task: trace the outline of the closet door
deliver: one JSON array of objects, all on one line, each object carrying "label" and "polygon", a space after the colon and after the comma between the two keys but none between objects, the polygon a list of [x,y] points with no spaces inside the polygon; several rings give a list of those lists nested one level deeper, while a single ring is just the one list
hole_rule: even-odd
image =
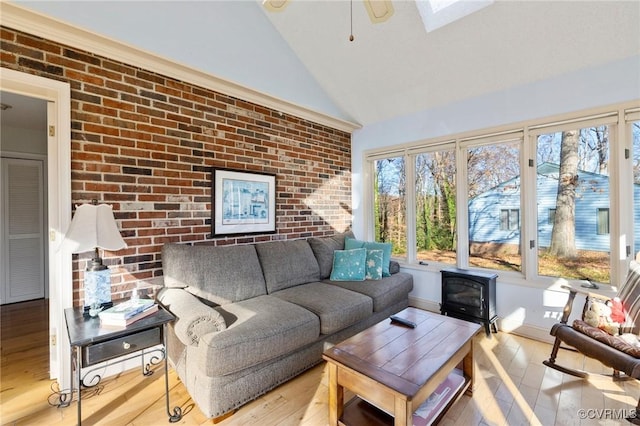
[{"label": "closet door", "polygon": [[0,298],[1,304],[12,303],[44,297],[45,276],[44,230],[43,161],[38,160],[2,158],[2,271],[0,275],[2,282]]}]

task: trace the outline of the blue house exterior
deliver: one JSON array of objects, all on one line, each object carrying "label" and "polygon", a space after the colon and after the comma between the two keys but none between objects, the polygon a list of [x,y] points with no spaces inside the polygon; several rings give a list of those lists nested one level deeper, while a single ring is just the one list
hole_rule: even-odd
[{"label": "blue house exterior", "polygon": [[[487,243],[518,246],[520,242],[520,178],[517,177],[471,199],[468,204],[470,244]],[[575,208],[576,246],[577,250],[610,251],[609,218],[609,180],[608,176],[583,171],[579,171],[576,192]],[[550,245],[557,194],[559,166],[555,164],[543,163],[537,169],[537,189],[538,199],[537,212],[538,230],[537,245],[542,248]],[[634,226],[634,253],[640,252],[640,226]],[[640,200],[640,185],[634,183],[634,200]],[[640,208],[634,208],[635,224],[640,224]]]}]

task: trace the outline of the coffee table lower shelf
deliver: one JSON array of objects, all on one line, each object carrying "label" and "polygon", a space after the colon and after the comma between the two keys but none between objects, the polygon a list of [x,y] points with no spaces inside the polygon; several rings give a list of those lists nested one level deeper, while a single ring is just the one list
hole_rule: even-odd
[{"label": "coffee table lower shelf", "polygon": [[[394,417],[365,400],[357,396],[345,404],[342,416],[337,423],[342,426],[394,426]],[[455,404],[461,396],[467,392],[471,384],[471,380],[466,376],[463,383],[454,393],[446,396],[446,400],[439,410],[427,424],[437,424],[445,415],[451,406]]]}]

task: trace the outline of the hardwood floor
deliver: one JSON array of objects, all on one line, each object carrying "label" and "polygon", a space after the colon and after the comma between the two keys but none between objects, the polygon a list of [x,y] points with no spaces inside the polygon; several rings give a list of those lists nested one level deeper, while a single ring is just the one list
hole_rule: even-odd
[{"label": "hardwood floor", "polygon": [[[610,378],[600,378],[584,381],[545,367],[542,362],[550,353],[550,345],[510,334],[498,333],[489,339],[482,334],[476,338],[475,357],[478,366],[476,388],[473,397],[464,396],[455,404],[441,423],[446,426],[459,425],[606,425],[629,424],[618,416],[634,409],[640,392],[640,384],[636,381],[613,382]],[[67,408],[58,408],[48,403],[55,401],[55,382],[48,379],[48,357],[47,304],[42,300],[0,307],[1,358],[0,367],[0,423],[4,425],[76,425],[76,402]],[[146,378],[137,370],[106,379],[95,389],[83,393],[83,424],[118,425],[168,425],[164,397],[164,377],[160,368],[150,377]],[[224,426],[265,425],[326,425],[328,416],[328,395],[324,362],[309,371],[243,407],[230,417],[218,424]],[[182,406],[184,416],[180,424],[187,425],[211,424],[195,406],[174,372],[169,370],[171,406]],[[566,365],[604,373],[608,372],[601,364],[571,351],[562,350],[558,358]],[[591,418],[581,419],[580,410],[587,410]]]}]

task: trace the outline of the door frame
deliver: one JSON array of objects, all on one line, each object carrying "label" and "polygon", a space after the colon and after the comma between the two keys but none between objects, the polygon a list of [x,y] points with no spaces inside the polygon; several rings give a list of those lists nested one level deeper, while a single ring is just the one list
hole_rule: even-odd
[{"label": "door frame", "polygon": [[67,249],[61,248],[61,243],[71,221],[71,112],[70,87],[68,83],[49,79],[0,67],[0,90],[46,100],[48,104],[47,113],[48,128],[47,147],[47,195],[48,205],[47,209],[49,266],[48,270],[49,284],[50,379],[58,379],[60,389],[68,389],[71,385],[70,349],[64,316],[64,309],[73,306],[72,264],[71,254]]}]

